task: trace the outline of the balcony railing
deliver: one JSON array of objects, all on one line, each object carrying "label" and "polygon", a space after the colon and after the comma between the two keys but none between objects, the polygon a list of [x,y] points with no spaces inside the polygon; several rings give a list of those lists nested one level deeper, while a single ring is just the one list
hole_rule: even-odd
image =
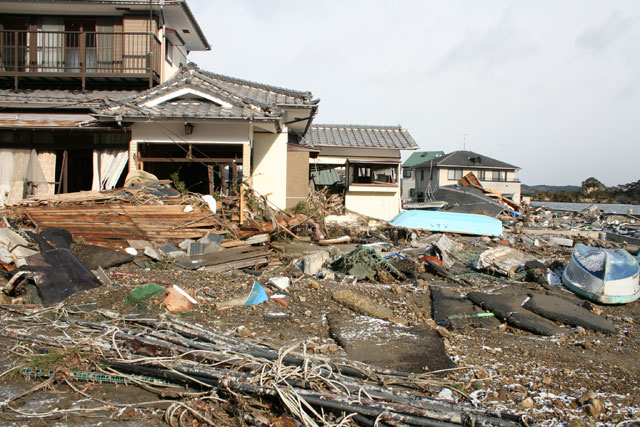
[{"label": "balcony railing", "polygon": [[24,77],[38,78],[55,77],[76,78],[81,79],[83,88],[87,79],[117,77],[122,79],[133,78],[148,78],[150,87],[160,74],[161,60],[160,42],[152,33],[116,32],[31,31],[6,31],[0,31],[0,77],[13,77],[17,88],[19,78]]}]

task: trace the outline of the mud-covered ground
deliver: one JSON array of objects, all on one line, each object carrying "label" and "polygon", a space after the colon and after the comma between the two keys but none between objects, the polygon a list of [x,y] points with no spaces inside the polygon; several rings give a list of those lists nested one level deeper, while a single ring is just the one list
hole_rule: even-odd
[{"label": "mud-covered ground", "polygon": [[[545,426],[568,422],[572,425],[614,424],[640,418],[640,301],[619,306],[596,306],[597,311],[616,326],[618,334],[605,335],[580,328],[564,327],[567,333],[561,336],[542,337],[504,325],[487,328],[474,324],[452,330],[444,340],[448,355],[460,369],[450,371],[445,377],[459,384],[460,392],[454,398],[461,402],[470,401],[484,408],[526,414]],[[316,245],[284,245],[287,253],[275,255],[270,264],[255,275],[237,271],[222,273],[176,270],[169,267],[144,269],[130,263],[107,270],[113,284],[73,295],[64,304],[87,311],[89,318],[93,309],[108,309],[123,313],[141,313],[153,318],[164,312],[159,299],[135,307],[125,304],[125,296],[138,285],[153,282],[176,284],[187,290],[196,290],[200,303],[183,318],[228,334],[265,343],[276,348],[305,342],[309,351],[328,356],[345,357],[345,352],[332,337],[326,317],[330,313],[347,313],[351,311],[332,299],[333,292],[346,286],[392,310],[394,320],[407,325],[433,327],[430,292],[432,285],[467,293],[472,288],[426,273],[405,281],[386,284],[360,282],[348,285],[338,280],[322,280],[292,272],[293,265],[302,253],[324,249]],[[7,410],[0,413],[0,425],[96,425],[154,425],[162,423],[163,404],[158,404],[154,409],[136,410],[126,407],[94,413],[75,413],[69,417],[62,414],[57,418],[27,419]],[[248,293],[254,280],[265,283],[272,277],[290,274],[293,278],[286,306],[274,301],[252,306],[241,306],[218,310],[215,305]],[[85,404],[88,398],[62,384],[55,384],[13,405],[27,412],[39,412]],[[159,397],[136,387],[87,384],[81,386],[85,392],[111,402],[154,401]],[[506,287],[520,287],[530,290],[543,290],[536,283],[510,282],[478,275],[469,278],[474,290],[490,291]],[[2,377],[0,400],[5,401],[39,383],[42,379],[30,381],[9,374]],[[2,338],[2,371],[7,370],[24,359],[20,342]],[[580,405],[577,400],[592,391],[600,405]],[[457,238],[471,249],[483,248],[478,239]],[[556,251],[552,256],[567,261],[570,251]],[[353,249],[354,245],[336,249],[343,252]],[[559,286],[554,292],[569,292]],[[4,310],[0,315],[9,316],[11,312]]]}]

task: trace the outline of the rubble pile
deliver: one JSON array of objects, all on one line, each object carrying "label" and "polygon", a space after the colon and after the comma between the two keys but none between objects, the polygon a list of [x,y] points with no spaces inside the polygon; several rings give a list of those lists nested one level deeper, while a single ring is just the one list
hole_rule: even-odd
[{"label": "rubble pile", "polygon": [[[440,423],[502,425],[569,422],[621,423],[640,418],[640,402],[636,389],[639,379],[640,302],[601,306],[566,288],[562,276],[578,244],[638,253],[633,241],[610,239],[605,225],[614,223],[593,210],[560,216],[537,208],[519,217],[501,216],[505,233],[500,237],[473,236],[394,227],[360,218],[357,226],[344,226],[346,219],[328,220],[331,209],[293,213],[275,210],[261,197],[247,197],[245,215],[240,215],[237,197],[209,199],[199,195],[183,195],[163,185],[133,192],[41,198],[4,210],[0,238],[0,309],[5,357],[0,369],[14,381],[0,409],[6,418],[19,422],[35,417],[65,421],[90,414],[98,419],[176,425],[430,425]],[[141,390],[137,397],[127,396],[122,390],[135,387]],[[84,396],[61,407],[56,403],[74,395]],[[627,216],[625,226],[632,229],[634,219]],[[47,399],[52,387],[59,399]],[[29,406],[29,399],[43,403]]]}]

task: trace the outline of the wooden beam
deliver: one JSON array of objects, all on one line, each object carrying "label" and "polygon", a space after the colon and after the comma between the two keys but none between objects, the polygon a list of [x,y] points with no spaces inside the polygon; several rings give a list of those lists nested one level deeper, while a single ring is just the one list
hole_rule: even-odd
[{"label": "wooden beam", "polygon": [[238,159],[224,158],[197,158],[169,157],[140,157],[139,160],[149,162],[162,162],[166,163],[171,162],[180,163],[188,163],[192,162],[203,163],[214,163],[235,164],[239,162]]},{"label": "wooden beam", "polygon": [[207,165],[207,169],[209,184],[209,194],[212,195],[214,194],[214,169],[213,171],[214,166],[212,165]]}]

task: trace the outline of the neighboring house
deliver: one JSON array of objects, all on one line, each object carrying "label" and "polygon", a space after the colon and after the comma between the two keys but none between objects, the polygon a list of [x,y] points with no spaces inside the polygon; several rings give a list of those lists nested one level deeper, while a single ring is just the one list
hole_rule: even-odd
[{"label": "neighboring house", "polygon": [[416,187],[415,166],[431,160],[437,157],[444,155],[444,151],[421,151],[412,153],[402,165],[402,178],[401,182],[402,194],[402,201],[417,201],[418,198],[424,198],[424,195],[418,194]]},{"label": "neighboring house", "polygon": [[316,158],[310,159],[312,172],[324,169],[343,169],[345,179],[345,209],[378,219],[389,220],[399,213],[401,208],[400,185],[400,158],[401,150],[416,150],[418,146],[407,130],[400,127],[347,125],[312,125],[302,142],[320,151]]},{"label": "neighboring house", "polygon": [[120,173],[126,166],[131,132],[128,127],[97,122],[90,114],[91,110],[110,100],[134,96],[137,92],[161,83],[175,74],[186,61],[187,52],[210,50],[209,45],[186,3],[180,0],[47,0],[3,0],[0,6],[0,165],[0,204],[15,203],[30,194],[47,194],[109,188],[124,181]]},{"label": "neighboring house", "polygon": [[521,198],[521,182],[515,178],[515,173],[521,168],[471,151],[456,151],[414,166],[416,173],[416,186],[419,192],[424,192],[427,196],[439,186],[456,184],[467,173],[472,172],[484,187],[500,192],[503,196],[511,199],[518,204]]},{"label": "neighboring house", "polygon": [[123,185],[127,172],[141,169],[165,179],[176,175],[190,190],[204,193],[227,190],[239,181],[249,184],[276,207],[284,209],[305,200],[308,194],[310,149],[294,142],[307,131],[316,113],[318,101],[308,92],[294,91],[206,72],[185,64],[188,51],[211,49],[185,1],[179,0],[48,0],[3,1],[0,9],[0,205],[18,202],[27,195],[109,189]]}]

